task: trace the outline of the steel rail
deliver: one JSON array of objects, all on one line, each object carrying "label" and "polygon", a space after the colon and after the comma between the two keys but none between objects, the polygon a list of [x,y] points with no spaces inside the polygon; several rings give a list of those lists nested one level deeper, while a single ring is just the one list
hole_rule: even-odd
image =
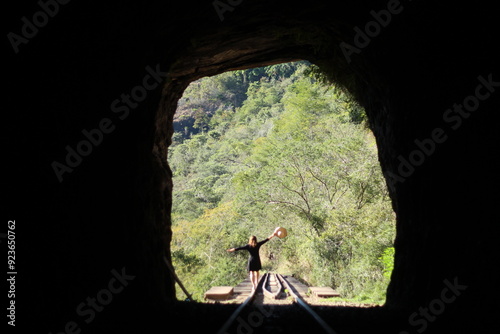
[{"label": "steel rail", "polygon": [[248,298],[237,308],[220,329],[217,333],[218,334],[226,334],[228,330],[233,323],[237,318],[242,311],[252,302],[255,297],[256,291],[258,291],[260,287],[269,274],[265,273],[261,278],[256,289],[252,291]]},{"label": "steel rail", "polygon": [[[281,293],[282,287],[281,283],[277,277],[277,275],[273,273],[270,273],[266,278],[264,282],[262,287],[264,295],[269,298],[273,299],[277,299]],[[277,292],[273,292],[267,287],[271,277],[274,277],[277,284]]]},{"label": "steel rail", "polygon": [[276,274],[282,282],[284,288],[288,289],[289,292],[295,300],[298,305],[299,305],[307,311],[325,331],[330,334],[337,334],[315,311],[298,295],[293,287],[281,274]]}]

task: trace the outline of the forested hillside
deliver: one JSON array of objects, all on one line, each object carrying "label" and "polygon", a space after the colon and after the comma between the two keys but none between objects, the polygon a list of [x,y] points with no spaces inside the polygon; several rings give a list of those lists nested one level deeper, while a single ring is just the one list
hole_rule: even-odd
[{"label": "forested hillside", "polygon": [[[234,285],[246,277],[246,252],[227,253],[225,249],[246,244],[250,235],[256,235],[259,240],[265,238],[278,226],[284,226],[290,234],[284,239],[274,239],[261,248],[263,270],[292,274],[311,285],[332,286],[347,298],[383,302],[392,264],[392,249],[395,232],[395,219],[377,158],[375,140],[366,125],[363,109],[354,103],[340,90],[317,79],[315,68],[305,61],[226,73],[194,82],[188,87],[179,103],[175,121],[175,133],[169,155],[169,161],[174,174],[173,225],[172,250],[174,265],[180,278],[197,300],[202,300],[203,292],[215,285]],[[178,298],[186,298],[179,291]]]}]

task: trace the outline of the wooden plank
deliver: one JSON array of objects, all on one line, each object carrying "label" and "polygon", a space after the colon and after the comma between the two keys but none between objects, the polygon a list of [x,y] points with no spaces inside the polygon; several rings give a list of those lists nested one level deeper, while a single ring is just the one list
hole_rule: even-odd
[{"label": "wooden plank", "polygon": [[340,295],[339,293],[330,287],[309,287],[309,289],[314,296],[324,298],[331,297],[339,297]]},{"label": "wooden plank", "polygon": [[286,275],[282,276],[287,279],[289,283],[293,285],[293,287],[302,298],[306,297],[309,290],[308,291],[308,286],[302,283],[298,280],[295,278],[291,276],[284,276]]},{"label": "wooden plank", "polygon": [[218,300],[225,300],[232,296],[234,289],[232,286],[217,286],[209,289],[204,295],[205,299]]},{"label": "wooden plank", "polygon": [[236,293],[249,293],[252,289],[251,285],[250,287],[235,286],[237,287],[235,287],[233,292]]},{"label": "wooden plank", "polygon": [[252,285],[249,279],[246,279],[234,287],[234,293],[239,294],[250,294],[250,293],[252,289]]}]

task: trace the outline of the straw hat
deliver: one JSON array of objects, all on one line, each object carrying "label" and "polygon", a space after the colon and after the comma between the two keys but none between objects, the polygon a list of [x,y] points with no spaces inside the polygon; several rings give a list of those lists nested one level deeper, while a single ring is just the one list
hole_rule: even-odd
[{"label": "straw hat", "polygon": [[283,238],[287,236],[287,231],[286,229],[282,227],[278,227],[277,229],[276,227],[276,232],[278,237],[281,238]]}]

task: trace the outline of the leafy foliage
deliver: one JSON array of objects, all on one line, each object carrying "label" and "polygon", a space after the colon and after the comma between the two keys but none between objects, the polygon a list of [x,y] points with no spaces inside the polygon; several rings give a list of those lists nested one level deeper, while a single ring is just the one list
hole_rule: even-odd
[{"label": "leafy foliage", "polygon": [[227,248],[244,245],[251,234],[264,238],[277,226],[285,226],[289,232],[288,237],[267,243],[261,250],[264,269],[294,274],[312,285],[333,286],[346,297],[383,302],[391,269],[394,232],[394,217],[378,161],[375,140],[366,126],[363,110],[341,91],[316,79],[311,65],[305,61],[242,71],[230,72],[214,77],[201,79],[189,86],[179,104],[178,124],[190,124],[176,134],[169,152],[169,161],[174,177],[172,256],[178,274],[196,299],[202,299],[202,294],[213,285],[234,285],[245,277],[246,253],[225,253]]}]

